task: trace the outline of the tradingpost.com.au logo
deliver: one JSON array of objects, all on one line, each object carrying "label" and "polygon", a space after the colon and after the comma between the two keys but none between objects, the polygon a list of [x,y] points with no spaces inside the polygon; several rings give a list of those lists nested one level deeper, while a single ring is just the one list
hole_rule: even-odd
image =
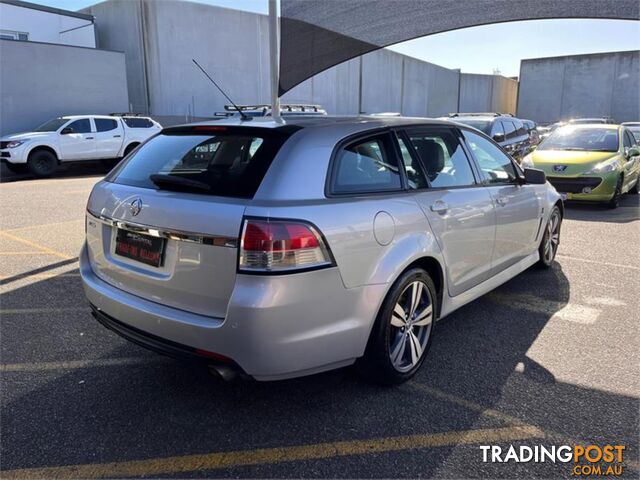
[{"label": "tradingpost.com.au logo", "polygon": [[480,445],[483,463],[543,463],[547,462],[556,463],[572,463],[571,476],[620,476],[623,472],[623,453],[626,447],[622,445],[606,445],[602,446],[594,445],[579,445],[545,446],[541,445],[527,446],[516,446],[511,445],[506,449],[496,445]]}]

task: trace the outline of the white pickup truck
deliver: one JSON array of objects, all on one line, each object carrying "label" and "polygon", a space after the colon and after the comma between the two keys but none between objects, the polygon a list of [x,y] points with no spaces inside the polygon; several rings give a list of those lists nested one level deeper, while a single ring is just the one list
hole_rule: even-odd
[{"label": "white pickup truck", "polygon": [[29,171],[39,177],[51,175],[57,168],[60,163],[85,160],[107,160],[118,159],[125,156],[140,144],[160,131],[162,127],[151,118],[138,116],[118,116],[81,115],[58,117],[45,123],[31,132],[8,135],[0,138],[0,160],[7,165],[8,170],[18,173]]}]

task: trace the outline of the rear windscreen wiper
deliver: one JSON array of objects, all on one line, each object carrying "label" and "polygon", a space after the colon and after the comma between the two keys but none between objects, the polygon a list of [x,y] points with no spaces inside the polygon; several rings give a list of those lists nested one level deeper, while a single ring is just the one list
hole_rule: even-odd
[{"label": "rear windscreen wiper", "polygon": [[148,177],[154,184],[161,188],[187,190],[189,189],[207,191],[211,190],[211,186],[209,184],[195,180],[185,178],[172,175],[160,174],[153,174]]}]

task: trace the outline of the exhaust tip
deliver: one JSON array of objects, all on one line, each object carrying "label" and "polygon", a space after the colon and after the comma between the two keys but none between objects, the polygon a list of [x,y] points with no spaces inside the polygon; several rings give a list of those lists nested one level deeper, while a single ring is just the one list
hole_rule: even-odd
[{"label": "exhaust tip", "polygon": [[225,381],[230,381],[234,379],[238,376],[238,372],[231,368],[225,366],[217,365],[209,365],[208,368],[210,373],[215,377]]}]

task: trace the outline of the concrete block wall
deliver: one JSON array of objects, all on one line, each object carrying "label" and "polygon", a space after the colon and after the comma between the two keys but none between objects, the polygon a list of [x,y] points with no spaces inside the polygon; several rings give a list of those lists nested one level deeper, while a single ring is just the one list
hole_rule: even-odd
[{"label": "concrete block wall", "polygon": [[609,116],[619,122],[640,120],[640,51],[629,51],[598,54],[557,57],[526,60],[521,61],[520,82],[517,111],[518,116],[541,122],[552,122],[569,119],[573,117],[590,117]]},{"label": "concrete block wall", "polygon": [[82,114],[103,114],[127,111],[129,102],[128,97],[124,54],[120,52],[98,50],[91,48],[76,47],[53,44],[7,40],[0,40],[0,135],[30,130],[50,119],[61,115]]},{"label": "concrete block wall", "polygon": [[518,81],[497,75],[467,74],[460,74],[460,90],[459,111],[464,112],[494,112],[515,114],[516,106],[516,99],[518,87]]},{"label": "concrete block wall", "polygon": [[[129,92],[133,111],[158,115],[191,116],[211,116],[228,102],[192,64],[191,58],[196,58],[237,103],[269,103],[269,72],[268,25],[267,16],[184,1],[110,0],[84,10],[96,17],[99,47],[125,50],[127,54]],[[319,103],[331,114],[350,115],[390,111],[415,116],[438,116],[458,110],[458,91],[462,84],[460,71],[448,69],[383,49],[334,67],[304,82],[283,96],[282,102]],[[472,100],[477,105],[493,105],[494,99],[512,95],[515,104],[515,92],[507,82],[508,91],[497,94],[495,90],[503,88],[503,82],[498,82],[491,89],[477,92],[482,98]]]}]

